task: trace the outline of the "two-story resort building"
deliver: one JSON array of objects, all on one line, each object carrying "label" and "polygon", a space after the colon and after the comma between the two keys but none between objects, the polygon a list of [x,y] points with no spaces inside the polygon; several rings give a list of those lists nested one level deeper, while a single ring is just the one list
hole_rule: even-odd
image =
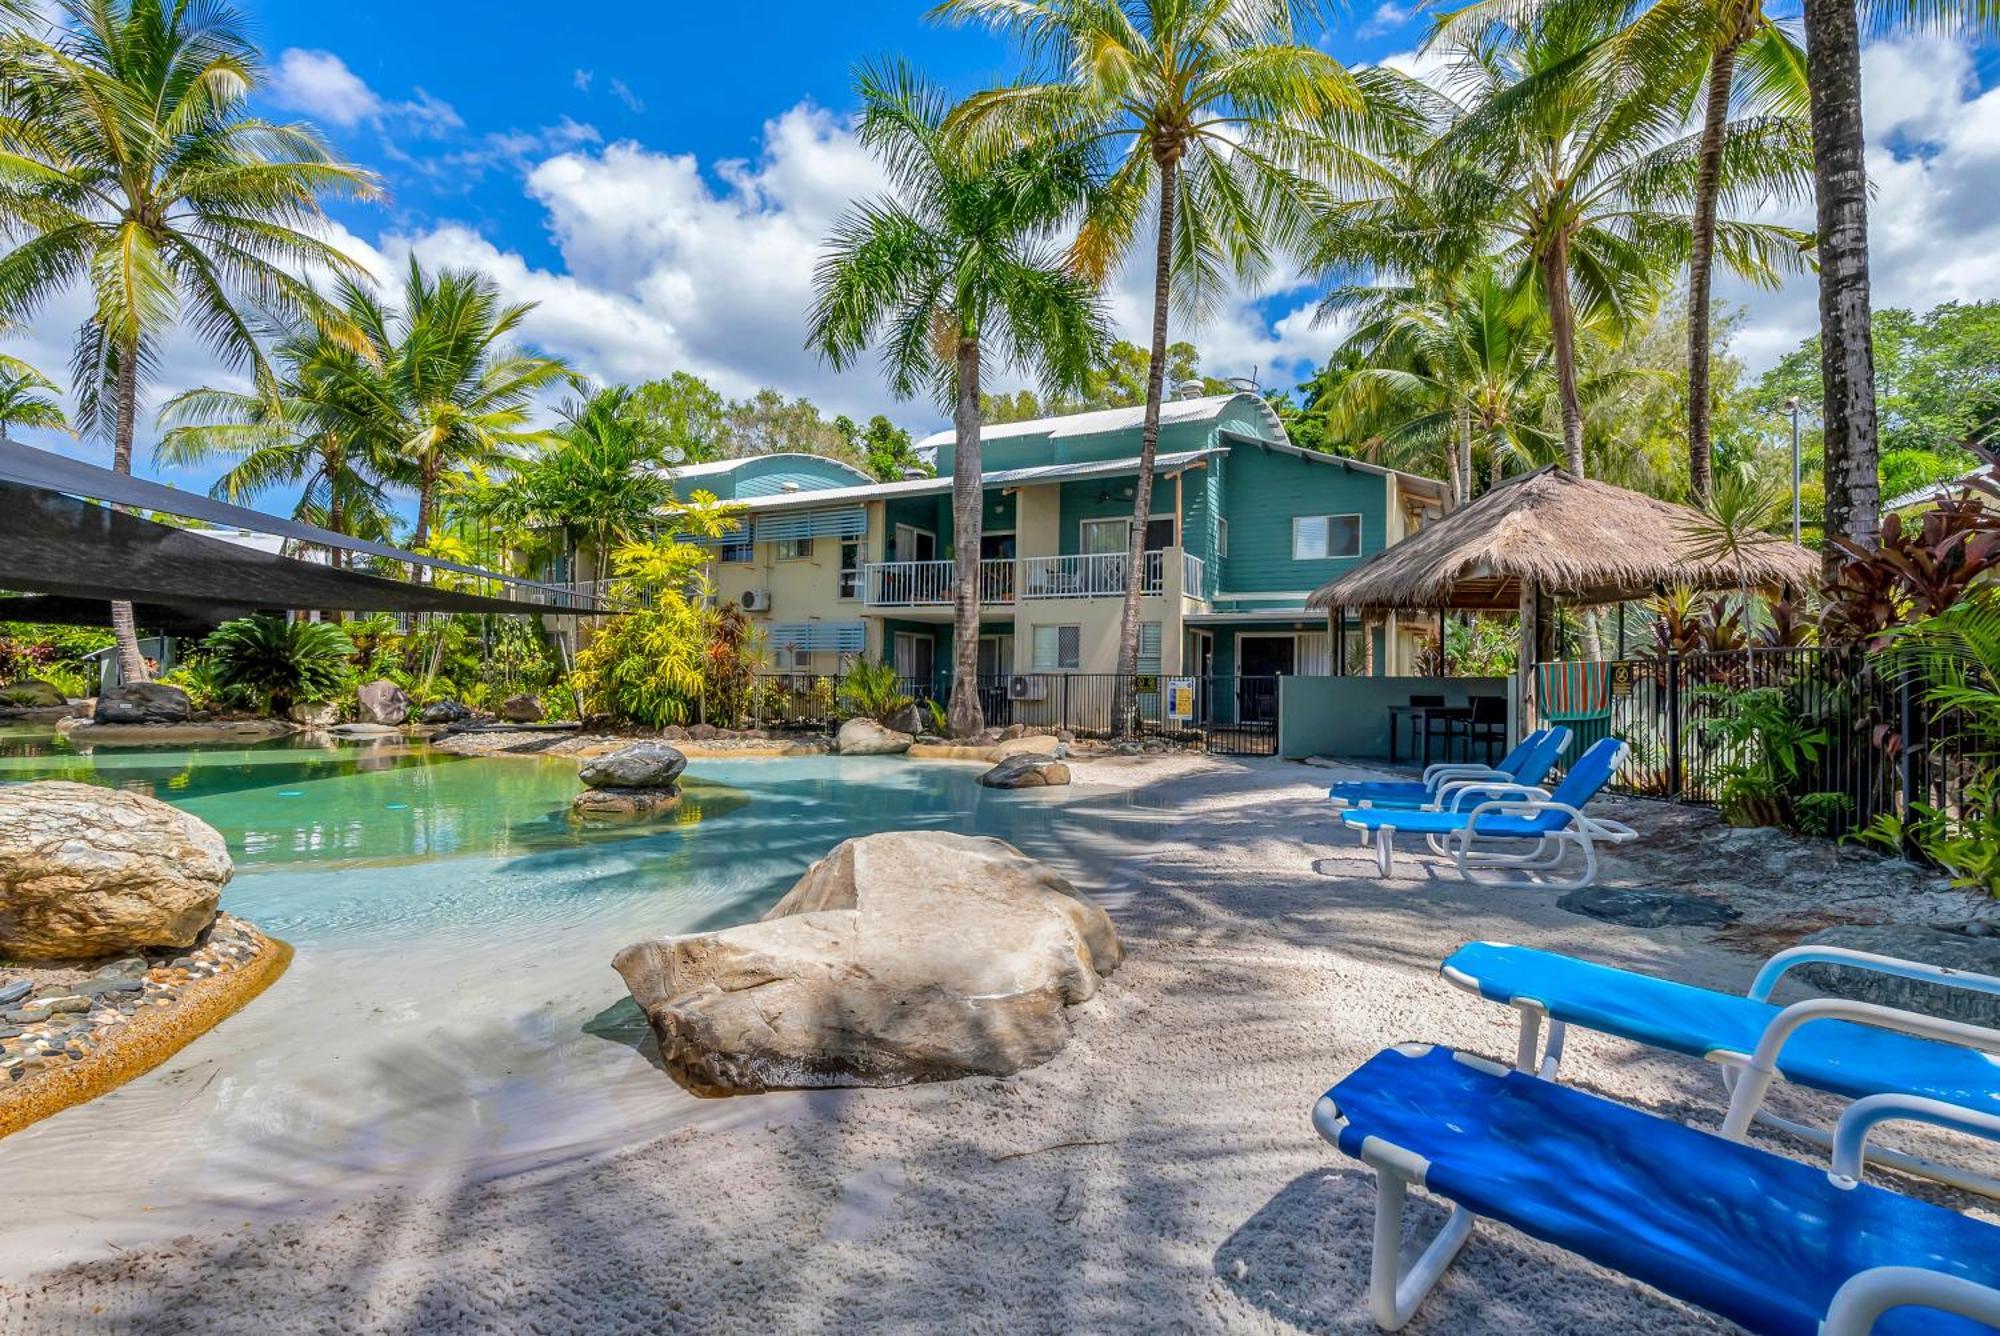
[{"label": "two-story resort building", "polygon": [[[1143,570],[1141,673],[1219,678],[1348,672],[1408,673],[1436,634],[1435,626],[1388,618],[1349,629],[1346,646],[1334,647],[1325,616],[1304,609],[1309,592],[1441,513],[1447,489],[1438,481],[1296,447],[1268,403],[1243,392],[1164,404]],[[720,598],[738,603],[759,623],[774,668],[796,672],[838,672],[842,656],[879,655],[912,680],[936,680],[952,663],[954,553],[951,432],[919,443],[935,455],[939,476],[880,483],[841,463],[809,455],[771,455],[680,468],[676,484],[683,496],[701,488],[744,506],[744,529],[719,550],[712,572]],[[1115,672],[1142,421],[1137,407],[989,426],[982,431],[983,513],[979,669],[984,679]]]}]

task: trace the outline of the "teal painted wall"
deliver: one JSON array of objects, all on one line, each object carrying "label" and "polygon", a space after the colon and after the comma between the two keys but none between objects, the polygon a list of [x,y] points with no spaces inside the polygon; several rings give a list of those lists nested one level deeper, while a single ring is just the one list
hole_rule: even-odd
[{"label": "teal painted wall", "polygon": [[[1390,479],[1332,462],[1238,444],[1227,457],[1222,493],[1230,531],[1230,549],[1220,576],[1220,588],[1233,592],[1310,590],[1351,569],[1384,546]],[[1362,515],[1361,556],[1351,559],[1293,560],[1293,519],[1300,516],[1353,513]]]},{"label": "teal painted wall", "polygon": [[[908,524],[937,533],[938,560],[955,555],[954,543],[955,527],[951,495],[942,495],[898,498],[885,503],[888,542],[893,545],[895,525]],[[1013,531],[1016,527],[1017,508],[1015,494],[991,488],[985,492],[982,531]],[[906,554],[892,554],[888,560],[909,560]]]},{"label": "teal painted wall", "polygon": [[[1060,490],[1059,555],[1073,555],[1081,552],[1081,520],[1103,518],[1129,518],[1133,508],[1132,497],[1120,493],[1133,485],[1130,477],[1081,480],[1062,484]],[[1174,481],[1169,478],[1155,479],[1151,508],[1153,518],[1170,517],[1174,514]]]},{"label": "teal painted wall", "polygon": [[685,484],[677,484],[676,491],[685,496],[696,490],[707,490],[724,500],[784,493],[789,482],[804,492],[861,485],[875,481],[859,470],[837,462],[804,455],[781,453],[748,459],[729,473],[688,479]]}]

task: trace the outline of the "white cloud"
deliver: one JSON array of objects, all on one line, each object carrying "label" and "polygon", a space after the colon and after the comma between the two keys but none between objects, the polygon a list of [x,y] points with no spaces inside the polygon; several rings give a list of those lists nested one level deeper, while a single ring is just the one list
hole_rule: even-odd
[{"label": "white cloud", "polygon": [[594,76],[592,71],[579,68],[573,71],[572,78],[573,87],[579,92],[588,92]]},{"label": "white cloud", "polygon": [[1356,36],[1363,38],[1381,36],[1398,28],[1410,18],[1413,11],[1409,8],[1390,2],[1385,2],[1377,6],[1368,19],[1356,28]]},{"label": "white cloud", "polygon": [[270,86],[273,98],[281,106],[344,128],[378,117],[382,110],[382,100],[334,53],[294,48],[283,51]]},{"label": "white cloud", "polygon": [[609,91],[633,113],[643,112],[645,104],[621,79],[613,78],[609,84]]}]

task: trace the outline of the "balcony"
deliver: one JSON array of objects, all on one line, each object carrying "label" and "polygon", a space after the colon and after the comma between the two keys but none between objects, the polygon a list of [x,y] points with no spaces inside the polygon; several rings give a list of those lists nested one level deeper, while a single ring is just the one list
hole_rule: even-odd
[{"label": "balcony", "polygon": [[[950,560],[872,563],[864,567],[864,606],[889,608],[952,606],[957,564]],[[1015,562],[1008,559],[989,559],[979,562],[980,600],[983,605],[1012,604],[1015,596]]]},{"label": "balcony", "polygon": [[[982,560],[980,564],[980,600],[983,605],[1009,605],[1021,600],[1123,598],[1129,557],[1121,553]],[[948,559],[927,561],[872,563],[863,568],[863,605],[872,608],[927,608],[952,606],[956,564]],[[1205,565],[1198,556],[1176,549],[1145,552],[1141,594],[1155,596],[1165,593],[1169,562],[1180,561],[1181,591],[1194,598],[1204,597]]]}]

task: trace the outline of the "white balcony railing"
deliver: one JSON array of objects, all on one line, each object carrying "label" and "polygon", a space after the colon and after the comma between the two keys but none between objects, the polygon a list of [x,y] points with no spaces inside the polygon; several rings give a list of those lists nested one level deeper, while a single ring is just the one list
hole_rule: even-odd
[{"label": "white balcony railing", "polygon": [[[1022,598],[1029,599],[1122,597],[1126,589],[1128,558],[1123,552],[1098,554],[1027,558],[1021,561]],[[1147,594],[1159,594],[1163,588],[1164,552],[1156,550],[1145,553],[1141,591]]]},{"label": "white balcony railing", "polygon": [[1182,551],[1182,592],[1184,596],[1199,599],[1206,598],[1205,583],[1205,562],[1192,552]]},{"label": "white balcony railing", "polygon": [[[951,560],[926,561],[871,563],[865,567],[864,605],[878,607],[909,607],[948,606],[953,604],[957,564]],[[980,600],[982,604],[1004,604],[1013,602],[1015,591],[1015,562],[1007,559],[989,559],[980,561]]]}]

